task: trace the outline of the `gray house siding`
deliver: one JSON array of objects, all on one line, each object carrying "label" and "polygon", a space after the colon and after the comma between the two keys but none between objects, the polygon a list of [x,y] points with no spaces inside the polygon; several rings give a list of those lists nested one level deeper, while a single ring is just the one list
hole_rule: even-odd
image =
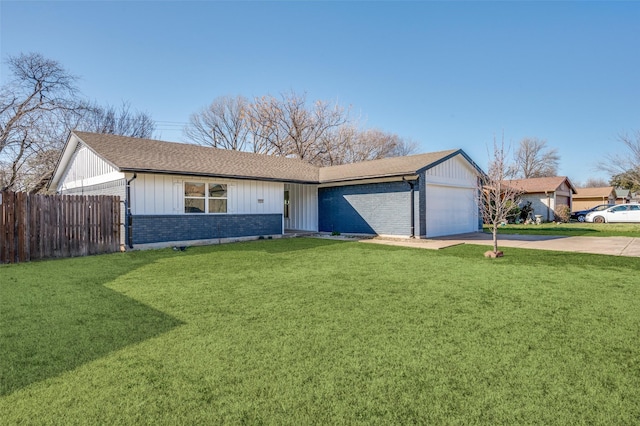
[{"label": "gray house siding", "polygon": [[[319,231],[324,232],[389,235],[410,235],[411,224],[410,188],[407,182],[388,182],[381,183],[320,188],[318,192],[319,218]],[[416,187],[416,198],[418,192]]]},{"label": "gray house siding", "polygon": [[133,230],[132,234],[133,244],[144,244],[177,241],[203,240],[226,238],[264,236],[282,234],[282,214],[264,214],[242,215],[227,214],[223,215],[182,215],[136,215],[132,216]]}]

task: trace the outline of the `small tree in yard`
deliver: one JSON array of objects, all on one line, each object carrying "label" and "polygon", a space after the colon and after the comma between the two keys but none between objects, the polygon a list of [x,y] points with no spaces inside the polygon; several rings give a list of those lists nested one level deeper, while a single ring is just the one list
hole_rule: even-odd
[{"label": "small tree in yard", "polygon": [[521,191],[508,183],[515,178],[516,168],[512,165],[507,163],[507,156],[508,152],[505,152],[504,139],[499,145],[494,138],[493,153],[490,157],[488,173],[482,177],[482,212],[483,222],[489,226],[491,230],[493,238],[493,251],[484,254],[493,257],[502,257],[502,252],[498,250],[498,228],[507,221],[518,201]]}]

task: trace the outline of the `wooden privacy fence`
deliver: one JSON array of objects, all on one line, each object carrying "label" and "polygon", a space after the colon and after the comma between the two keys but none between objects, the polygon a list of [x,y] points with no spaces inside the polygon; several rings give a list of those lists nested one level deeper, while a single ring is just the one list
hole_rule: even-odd
[{"label": "wooden privacy fence", "polygon": [[40,259],[81,256],[120,251],[120,197],[108,196],[46,195],[2,191],[0,195],[0,263],[14,263]]}]

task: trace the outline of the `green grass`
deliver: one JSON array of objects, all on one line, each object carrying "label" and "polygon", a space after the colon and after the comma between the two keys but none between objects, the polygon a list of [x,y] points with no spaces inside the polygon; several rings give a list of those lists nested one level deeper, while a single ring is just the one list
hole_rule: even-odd
[{"label": "green grass", "polygon": [[184,252],[165,250],[110,255],[0,267],[0,411],[5,424],[473,424],[637,424],[640,420],[640,314],[639,259],[529,250],[509,249],[501,260],[483,258],[484,247],[468,245],[435,251],[313,239],[288,239],[191,248]]},{"label": "green grass", "polygon": [[[640,237],[640,224],[604,223],[603,224],[571,222],[569,223],[546,223],[538,225],[508,224],[499,228],[499,234],[524,234],[547,235],[607,237],[615,236],[636,237]],[[489,227],[484,227],[485,232],[489,232]]]}]

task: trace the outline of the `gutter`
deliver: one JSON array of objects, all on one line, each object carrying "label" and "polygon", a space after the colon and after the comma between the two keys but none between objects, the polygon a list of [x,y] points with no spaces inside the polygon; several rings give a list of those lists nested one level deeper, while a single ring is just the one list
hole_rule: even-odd
[{"label": "gutter", "polygon": [[410,238],[415,239],[415,186],[419,180],[419,176],[417,177],[415,182],[410,181],[406,180],[404,176],[403,176],[402,180],[406,182],[410,187]]},{"label": "gutter", "polygon": [[137,178],[137,173],[134,173],[131,179],[127,180],[126,185],[126,198],[125,202],[126,206],[126,212],[127,240],[129,248],[133,249],[133,238],[132,231],[133,225],[132,221],[131,204],[131,182]]}]

